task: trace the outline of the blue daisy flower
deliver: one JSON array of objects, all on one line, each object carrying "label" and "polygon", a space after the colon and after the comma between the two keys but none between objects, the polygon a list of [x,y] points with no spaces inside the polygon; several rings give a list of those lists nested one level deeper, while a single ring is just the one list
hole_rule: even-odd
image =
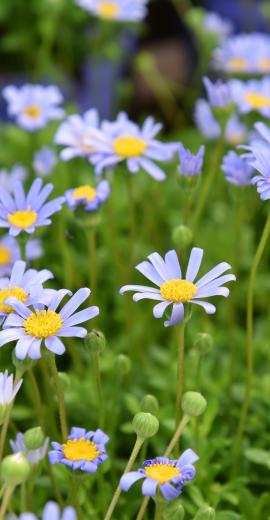
[{"label": "blue daisy flower", "polygon": [[202,169],[205,149],[203,145],[198,150],[197,154],[193,154],[180,143],[179,146],[179,159],[180,163],[179,168],[180,174],[184,176],[191,177],[196,176],[200,174]]},{"label": "blue daisy flower", "polygon": [[53,149],[49,147],[44,146],[34,154],[32,165],[34,170],[36,174],[42,177],[45,177],[51,174],[57,162],[57,158],[55,153]]},{"label": "blue daisy flower", "polygon": [[131,3],[130,0],[74,0],[78,5],[93,15],[94,15],[106,20],[111,20],[123,22],[136,21],[140,21],[145,17],[146,13],[146,5],[149,0],[133,0]]},{"label": "blue daisy flower", "polygon": [[238,80],[230,80],[230,89],[234,100],[240,113],[244,114],[248,113],[252,111],[256,111],[265,117],[270,118],[270,77],[266,77],[259,80],[251,80],[246,82]]},{"label": "blue daisy flower", "polygon": [[77,337],[82,338],[86,336],[87,332],[86,328],[75,326],[94,318],[99,314],[99,309],[95,306],[88,307],[81,311],[75,312],[80,305],[89,297],[91,291],[87,288],[80,288],[60,310],[57,309],[62,300],[67,294],[71,295],[70,291],[64,289],[54,292],[50,302],[46,305],[34,304],[28,307],[22,302],[14,298],[8,298],[7,303],[13,307],[14,311],[7,318],[4,324],[4,330],[0,331],[0,347],[12,341],[17,341],[15,352],[17,358],[23,360],[27,355],[33,359],[39,359],[41,356],[41,345],[44,343],[47,349],[56,354],[60,355],[65,352],[65,347],[60,337]]},{"label": "blue daisy flower", "polygon": [[217,108],[225,108],[229,106],[232,100],[230,89],[228,84],[218,79],[214,84],[208,77],[203,77],[203,81],[207,94],[208,100],[211,106]]},{"label": "blue daisy flower", "polygon": [[17,236],[23,231],[29,234],[33,233],[37,227],[51,224],[50,216],[61,209],[64,201],[64,197],[59,197],[46,203],[45,202],[53,189],[53,184],[48,184],[42,187],[42,179],[35,179],[26,196],[21,182],[16,182],[14,189],[14,198],[5,190],[0,187],[0,228],[9,228],[10,235]]},{"label": "blue daisy flower", "polygon": [[139,470],[130,472],[123,475],[120,481],[120,486],[124,491],[128,491],[133,484],[139,480],[144,479],[142,487],[142,492],[144,496],[155,496],[159,488],[165,499],[169,501],[175,499],[180,495],[185,484],[189,482],[195,477],[196,471],[193,464],[199,460],[198,456],[192,449],[188,449],[181,455],[179,459],[171,459],[164,457],[158,457],[144,462]]},{"label": "blue daisy flower", "polygon": [[8,114],[15,118],[17,124],[26,130],[31,132],[39,129],[45,127],[50,120],[58,119],[64,116],[64,110],[58,106],[63,102],[63,97],[59,89],[55,86],[47,86],[26,84],[21,87],[8,86],[3,89],[3,95],[8,104]]},{"label": "blue daisy flower", "polygon": [[99,128],[99,117],[96,109],[90,109],[81,116],[76,114],[75,115],[71,115],[61,124],[56,133],[54,141],[57,144],[65,146],[65,148],[60,152],[60,156],[63,161],[67,161],[75,157],[88,157],[95,151],[91,144],[90,139],[93,128]]},{"label": "blue daisy flower", "polygon": [[10,440],[10,445],[13,453],[23,452],[30,463],[31,464],[37,464],[46,457],[48,449],[49,442],[49,438],[47,437],[39,448],[27,450],[25,445],[24,438],[24,433],[18,432],[15,440]]},{"label": "blue daisy flower", "polygon": [[95,188],[90,185],[86,185],[80,186],[74,189],[70,189],[65,193],[67,205],[72,209],[75,209],[79,206],[83,206],[86,212],[96,211],[100,205],[104,203],[109,196],[110,192],[110,186],[108,181],[104,180],[100,182]]},{"label": "blue daisy flower", "polygon": [[218,138],[221,134],[221,130],[219,124],[216,120],[211,110],[209,103],[204,99],[199,98],[196,102],[194,112],[194,117],[195,123],[199,131],[202,135],[204,137],[208,140],[214,140]]},{"label": "blue daisy flower", "polygon": [[84,471],[90,473],[95,473],[99,465],[108,459],[108,457],[105,446],[109,439],[109,437],[103,431],[99,429],[95,431],[87,431],[83,428],[73,427],[65,443],[61,444],[57,442],[52,442],[53,451],[49,451],[48,456],[51,464],[61,463],[75,470]]},{"label": "blue daisy flower", "polygon": [[0,419],[2,418],[1,415],[2,410],[8,406],[14,399],[20,388],[24,380],[20,379],[15,383],[15,379],[13,374],[9,375],[7,370],[3,371],[5,372],[0,372]]},{"label": "blue daisy flower", "polygon": [[152,117],[148,117],[141,128],[129,119],[125,113],[120,113],[115,122],[104,122],[101,126],[100,130],[92,129],[91,142],[95,152],[90,158],[95,167],[96,174],[100,175],[104,168],[111,168],[121,162],[125,161],[129,172],[135,174],[141,169],[145,170],[148,174],[157,180],[162,181],[166,177],[165,172],[153,161],[169,161],[177,150],[176,144],[163,143],[154,139],[161,129],[162,125],[155,123]]},{"label": "blue daisy flower", "polygon": [[158,286],[158,289],[153,287],[137,285],[126,285],[120,289],[120,294],[130,291],[134,291],[133,300],[137,302],[143,299],[155,300],[159,302],[154,307],[153,312],[154,318],[161,318],[168,307],[172,304],[172,311],[170,319],[164,322],[165,327],[174,325],[182,321],[184,317],[184,303],[189,302],[203,307],[207,314],[214,314],[217,308],[212,304],[201,299],[219,295],[226,297],[229,295],[229,289],[223,286],[224,283],[235,280],[235,276],[231,274],[224,275],[222,274],[232,267],[226,262],[221,262],[195,283],[194,281],[199,271],[203,255],[203,250],[199,248],[193,248],[190,255],[185,278],[182,278],[182,272],[176,251],[172,250],[167,252],[164,259],[157,253],[153,253],[148,256],[149,261],[144,261],[137,265],[136,269],[152,282]]},{"label": "blue daisy flower", "polygon": [[221,169],[225,174],[227,181],[237,186],[245,186],[251,184],[251,180],[254,170],[252,167],[243,156],[239,156],[235,151],[229,151],[223,158],[223,163],[222,161]]},{"label": "blue daisy flower", "polygon": [[[50,501],[45,505],[42,515],[42,520],[77,520],[77,513],[73,507],[67,506],[61,514],[60,508],[57,503]],[[39,520],[35,514],[28,512],[24,512],[19,517],[12,515],[14,514],[8,516],[8,520]]]},{"label": "blue daisy flower", "polygon": [[250,34],[240,34],[232,36],[226,39],[214,52],[213,60],[215,68],[232,74],[236,73],[249,74],[266,74],[270,72],[270,39],[269,35],[258,33],[252,33]]}]

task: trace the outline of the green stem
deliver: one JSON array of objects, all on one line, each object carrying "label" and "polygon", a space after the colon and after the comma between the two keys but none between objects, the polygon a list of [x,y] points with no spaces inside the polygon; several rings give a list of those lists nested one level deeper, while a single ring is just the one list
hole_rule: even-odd
[{"label": "green stem", "polygon": [[195,236],[196,229],[199,221],[203,213],[208,197],[210,191],[218,170],[220,163],[221,158],[223,154],[224,148],[224,140],[223,136],[221,136],[217,145],[210,168],[210,171],[206,179],[201,191],[199,201],[196,209],[194,213],[193,224],[192,228]]},{"label": "green stem", "polygon": [[269,212],[255,255],[251,269],[248,283],[247,298],[247,308],[246,321],[247,327],[246,360],[247,363],[246,368],[246,381],[245,394],[237,430],[235,446],[236,454],[235,460],[237,465],[239,458],[242,439],[248,412],[248,411],[253,380],[253,318],[254,296],[254,287],[257,271],[269,237],[270,231],[270,212]]},{"label": "green stem", "polygon": [[33,390],[33,398],[39,422],[44,433],[45,430],[45,423],[43,411],[43,407],[40,394],[39,389],[34,373],[32,369],[28,369],[30,370],[28,372],[31,383]]},{"label": "green stem", "polygon": [[2,425],[2,426],[0,438],[0,461],[2,460],[4,449],[6,437],[8,429],[11,412],[12,407],[12,403],[10,407],[7,411]]},{"label": "green stem", "polygon": [[157,499],[156,501],[155,514],[154,520],[161,520],[163,519],[164,503],[161,499]]},{"label": "green stem", "polygon": [[[144,439],[137,437],[136,441],[133,448],[132,452],[123,474],[125,474],[129,472],[133,465],[142,446],[143,445]],[[121,493],[121,489],[119,485],[118,486],[114,494],[106,514],[104,520],[110,520],[116,506]]]},{"label": "green stem", "polygon": [[99,425],[100,429],[104,429],[104,419],[105,415],[104,404],[104,399],[102,386],[100,368],[99,359],[99,355],[97,352],[93,352],[92,357],[93,361],[93,365],[96,382],[97,393],[98,397],[99,419]]},{"label": "green stem", "polygon": [[136,216],[134,202],[133,186],[133,182],[132,175],[128,173],[126,175],[127,182],[127,186],[128,206],[130,223],[129,236],[129,264],[128,268],[132,268],[133,264],[133,260],[134,246],[136,238]]},{"label": "green stem", "polygon": [[184,386],[184,342],[185,324],[184,320],[179,324],[177,343],[177,372],[176,395],[176,427],[178,424],[180,419],[181,413],[181,404]]},{"label": "green stem", "polygon": [[58,400],[59,413],[61,432],[62,438],[64,442],[67,438],[68,433],[67,426],[66,412],[65,408],[64,397],[61,381],[58,373],[54,354],[50,353],[48,357],[49,364],[54,381]]},{"label": "green stem", "polygon": [[5,514],[8,508],[14,490],[14,486],[6,486],[2,501],[0,509],[0,520],[3,520],[5,516]]},{"label": "green stem", "polygon": [[95,295],[97,282],[97,268],[96,247],[96,230],[93,226],[92,228],[88,230],[88,246],[89,250],[90,268],[91,266],[90,273],[89,286],[91,289],[93,294]]}]

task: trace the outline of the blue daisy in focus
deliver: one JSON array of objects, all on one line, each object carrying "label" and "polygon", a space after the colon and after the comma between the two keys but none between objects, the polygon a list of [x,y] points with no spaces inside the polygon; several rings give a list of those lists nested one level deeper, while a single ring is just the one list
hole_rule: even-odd
[{"label": "blue daisy in focus", "polygon": [[149,0],[132,0],[132,2],[129,0],[74,0],[78,5],[93,15],[97,16],[105,20],[111,20],[123,22],[136,21],[140,21],[145,17],[146,13],[146,5]]},{"label": "blue daisy in focus", "polygon": [[53,149],[49,147],[44,146],[34,154],[32,165],[34,170],[36,174],[42,177],[45,177],[51,174],[57,162],[57,158],[55,153]]},{"label": "blue daisy in focus", "polygon": [[33,359],[39,359],[41,356],[41,346],[44,342],[46,348],[50,351],[61,356],[65,351],[65,347],[60,337],[77,337],[82,338],[86,336],[87,332],[85,328],[76,326],[79,324],[87,321],[95,317],[99,314],[99,309],[95,306],[88,307],[81,311],[75,312],[80,305],[89,297],[91,291],[87,288],[80,288],[60,310],[57,310],[62,300],[67,294],[71,295],[70,291],[64,289],[58,291],[54,291],[51,300],[47,305],[35,304],[28,308],[23,302],[13,298],[8,298],[7,303],[13,307],[14,311],[7,318],[3,326],[4,330],[0,331],[0,347],[12,341],[17,341],[15,350],[16,358],[23,360],[27,355]]},{"label": "blue daisy in focus", "polygon": [[8,86],[3,89],[3,95],[8,104],[8,114],[15,118],[17,124],[26,130],[31,132],[39,129],[45,127],[50,120],[58,119],[64,117],[64,110],[59,106],[63,101],[63,97],[59,89],[55,86],[47,86],[26,84],[21,87]]},{"label": "blue daisy in focus", "polygon": [[57,442],[52,442],[53,450],[48,452],[49,459],[51,464],[61,463],[75,470],[84,471],[90,473],[95,473],[102,462],[106,461],[108,457],[105,446],[109,439],[109,437],[103,431],[99,429],[95,431],[87,431],[83,428],[73,427],[64,445]]},{"label": "blue daisy in focus", "polygon": [[109,196],[110,192],[110,186],[108,181],[104,180],[98,184],[95,188],[90,185],[83,185],[76,188],[68,190],[65,194],[66,198],[67,205],[73,210],[80,206],[82,206],[86,212],[96,211],[100,205],[104,203]]},{"label": "blue daisy in focus", "polygon": [[26,263],[23,261],[16,261],[14,264],[9,278],[4,277],[0,279],[0,323],[2,323],[6,316],[13,312],[13,307],[6,302],[7,299],[12,297],[22,302],[27,306],[37,302],[44,303],[51,297],[51,290],[44,290],[43,285],[48,280],[53,278],[53,274],[48,270],[38,271],[34,269],[30,269],[26,270]]},{"label": "blue daisy in focus", "polygon": [[239,80],[230,80],[230,87],[232,95],[235,102],[240,113],[244,114],[248,113],[252,111],[256,111],[265,117],[270,118],[270,77],[266,77],[260,80],[252,80],[244,82]]},{"label": "blue daisy in focus", "polygon": [[258,33],[252,33],[250,34],[242,34],[234,35],[226,39],[214,52],[214,66],[218,69],[231,74],[239,73],[246,74],[266,74],[270,72],[270,39],[269,35]]},{"label": "blue daisy in focus", "polygon": [[133,484],[139,480],[144,479],[142,487],[142,492],[144,496],[155,496],[159,488],[165,500],[169,501],[175,499],[181,494],[183,487],[195,477],[196,471],[193,464],[199,460],[199,458],[193,450],[188,449],[176,460],[163,457],[158,457],[154,459],[147,460],[142,464],[142,468],[137,471],[133,471],[123,475],[120,481],[120,486],[124,491],[128,491]]},{"label": "blue daisy in focus", "polygon": [[33,465],[37,464],[45,458],[47,454],[49,442],[49,438],[47,437],[39,448],[31,449],[27,450],[24,440],[24,433],[18,432],[15,440],[10,440],[10,445],[13,453],[18,453],[23,452],[29,462]]},{"label": "blue daisy in focus", "polygon": [[128,171],[133,174],[137,173],[141,169],[145,170],[150,176],[161,182],[166,177],[165,172],[153,161],[169,161],[173,156],[177,149],[177,145],[164,143],[156,140],[155,136],[161,131],[162,125],[154,122],[153,117],[148,117],[141,128],[129,119],[125,113],[120,113],[114,123],[104,122],[99,130],[93,128],[91,142],[95,152],[91,157],[91,161],[95,166],[96,175],[100,175],[104,168],[111,168],[121,162],[125,161]]},{"label": "blue daisy in focus", "polygon": [[225,174],[227,181],[237,186],[245,186],[251,184],[251,180],[254,170],[244,157],[239,155],[233,151],[229,151],[223,158],[221,169]]},{"label": "blue daisy in focus", "polygon": [[75,157],[88,157],[95,151],[90,141],[90,138],[92,134],[92,128],[99,128],[99,117],[96,109],[90,109],[81,116],[76,114],[75,115],[71,115],[63,122],[61,124],[56,133],[54,140],[55,144],[63,145],[64,149],[60,152],[60,156],[63,161],[67,161]]},{"label": "blue daisy in focus", "polygon": [[54,199],[49,202],[44,203],[54,188],[52,184],[48,184],[42,187],[42,179],[35,179],[26,196],[21,182],[16,182],[14,189],[14,198],[5,190],[0,187],[0,228],[9,228],[10,235],[17,236],[23,231],[29,234],[33,233],[37,227],[51,224],[50,216],[61,209],[64,201],[64,197],[59,197]]},{"label": "blue daisy in focus", "polygon": [[180,143],[179,146],[179,163],[180,161],[179,170],[181,175],[188,177],[198,176],[201,172],[203,163],[205,148],[202,144],[198,151],[196,155],[193,154]]},{"label": "blue daisy in focus", "polygon": [[[77,513],[73,507],[67,506],[61,514],[60,508],[57,503],[50,501],[45,505],[42,515],[42,520],[77,520]],[[29,512],[25,512],[18,517],[12,514],[8,516],[8,520],[39,520],[35,514]]]},{"label": "blue daisy in focus", "polygon": [[216,296],[222,296],[227,297],[229,294],[229,289],[223,286],[224,283],[236,280],[236,277],[232,274],[223,275],[224,272],[231,268],[230,264],[223,262],[216,266],[195,283],[194,281],[199,271],[203,255],[203,250],[199,248],[193,248],[190,255],[185,278],[182,277],[182,272],[176,251],[174,250],[167,252],[164,259],[157,253],[153,253],[148,256],[149,261],[144,261],[137,265],[136,269],[152,282],[158,286],[158,289],[153,287],[137,285],[126,285],[120,289],[120,294],[130,291],[134,291],[133,300],[137,302],[143,299],[155,300],[159,302],[154,307],[153,312],[154,318],[162,318],[167,308],[172,304],[172,310],[170,319],[164,322],[165,327],[171,326],[181,322],[184,318],[184,304],[189,302],[203,307],[207,314],[212,314],[216,312],[216,307],[208,302],[201,299]]}]

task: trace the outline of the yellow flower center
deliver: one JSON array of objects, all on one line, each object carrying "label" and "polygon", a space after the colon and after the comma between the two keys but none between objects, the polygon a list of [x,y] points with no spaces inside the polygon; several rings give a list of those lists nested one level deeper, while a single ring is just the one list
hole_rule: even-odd
[{"label": "yellow flower center", "polygon": [[241,57],[236,57],[230,59],[228,64],[230,69],[234,71],[243,71],[247,69],[247,67],[248,63],[246,59]]},{"label": "yellow flower center", "polygon": [[159,485],[161,485],[169,481],[174,478],[180,476],[180,470],[172,464],[155,463],[152,465],[148,466],[144,468],[147,476],[157,481]]},{"label": "yellow flower center", "polygon": [[44,339],[48,337],[53,336],[62,328],[63,320],[60,315],[54,311],[50,310],[45,310],[39,311],[37,310],[29,315],[25,320],[23,326],[27,334],[40,339]]},{"label": "yellow flower center", "polygon": [[89,440],[82,438],[79,439],[69,440],[63,445],[63,452],[66,459],[74,461],[78,461],[83,460],[92,461],[99,456],[101,452],[99,452],[95,443]]},{"label": "yellow flower center", "polygon": [[244,99],[254,108],[257,109],[270,107],[270,97],[268,96],[253,92],[248,92],[244,95]]},{"label": "yellow flower center", "polygon": [[146,142],[142,139],[137,137],[130,136],[126,135],[128,136],[123,136],[118,138],[114,140],[113,145],[113,149],[116,153],[122,157],[127,158],[135,157],[139,156],[143,154],[147,146]]},{"label": "yellow flower center", "polygon": [[270,70],[270,58],[261,58],[263,59],[259,60],[258,65],[260,69],[266,72],[269,72]]},{"label": "yellow flower center", "polygon": [[35,223],[37,219],[37,213],[32,210],[28,209],[26,210],[20,210],[16,211],[13,213],[8,214],[8,222],[14,226],[19,228],[26,229]]},{"label": "yellow flower center", "polygon": [[8,264],[11,260],[11,253],[9,249],[2,245],[0,245],[0,265],[3,266]]},{"label": "yellow flower center", "polygon": [[197,292],[197,287],[192,283],[185,280],[177,279],[173,279],[166,282],[161,285],[160,289],[160,293],[162,297],[166,300],[176,303],[185,302],[191,299]]},{"label": "yellow flower center", "polygon": [[5,287],[0,290],[0,310],[8,314],[12,312],[13,310],[12,306],[4,304],[5,300],[10,297],[14,297],[21,301],[21,302],[25,303],[26,300],[28,295],[22,288],[18,287]]},{"label": "yellow flower center", "polygon": [[41,115],[41,108],[37,105],[34,104],[27,107],[23,110],[24,115],[28,116],[34,119],[36,119],[40,117]]},{"label": "yellow flower center", "polygon": [[75,199],[84,199],[88,202],[89,202],[93,201],[96,196],[96,190],[90,186],[89,185],[85,185],[77,188],[73,190],[72,197]]},{"label": "yellow flower center", "polygon": [[118,2],[113,2],[101,1],[98,7],[98,12],[101,17],[107,19],[112,19],[116,17],[118,15],[119,11],[119,7],[117,3]]}]

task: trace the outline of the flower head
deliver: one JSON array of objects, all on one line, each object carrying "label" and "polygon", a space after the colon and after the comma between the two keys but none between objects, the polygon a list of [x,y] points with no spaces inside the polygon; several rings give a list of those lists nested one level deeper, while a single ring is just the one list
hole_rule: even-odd
[{"label": "flower head", "polygon": [[0,373],[0,410],[2,408],[1,407],[5,407],[11,403],[13,401],[21,386],[23,381],[22,379],[19,379],[17,383],[15,385],[15,382],[13,374],[9,375],[7,370],[4,370],[6,371]]},{"label": "flower head", "polygon": [[23,231],[29,234],[33,233],[37,227],[51,224],[50,216],[61,209],[64,201],[64,197],[59,197],[46,203],[45,202],[53,189],[53,184],[47,184],[42,187],[42,179],[35,179],[26,196],[21,182],[16,182],[14,189],[14,198],[9,195],[7,191],[0,187],[0,228],[9,228],[10,235],[17,236]]},{"label": "flower head", "polygon": [[225,174],[227,181],[235,185],[240,186],[251,185],[251,178],[253,174],[254,170],[243,157],[238,155],[235,151],[230,151],[224,156],[221,168]]},{"label": "flower head", "polygon": [[214,84],[208,77],[204,77],[203,82],[206,89],[207,93],[208,100],[211,106],[217,108],[224,108],[228,107],[232,100],[229,85],[218,79]]},{"label": "flower head", "polygon": [[33,167],[35,171],[39,176],[44,177],[50,175],[56,164],[57,160],[56,155],[53,149],[45,146],[38,150],[35,154],[33,160]]},{"label": "flower head", "polygon": [[194,117],[195,122],[198,129],[203,136],[204,137],[209,140],[213,140],[217,139],[220,135],[221,131],[219,124],[214,117],[209,104],[205,99],[198,99],[195,104]]},{"label": "flower head", "polygon": [[246,142],[247,138],[248,131],[246,125],[240,121],[239,117],[235,114],[229,118],[225,130],[225,139],[229,144],[236,145]]},{"label": "flower head", "polygon": [[[42,516],[42,520],[77,520],[77,516],[76,512],[74,508],[69,506],[64,509],[62,515],[59,506],[55,502],[49,501],[45,506],[43,510]],[[8,520],[39,520],[35,514],[28,512],[24,512],[19,517],[12,515],[8,515]]]},{"label": "flower head", "polygon": [[95,188],[88,184],[80,186],[74,189],[70,189],[65,193],[67,205],[72,209],[75,209],[79,206],[84,206],[85,211],[89,212],[97,210],[100,205],[104,203],[109,196],[110,192],[110,186],[108,181],[104,180],[100,182]]},{"label": "flower head", "polygon": [[17,124],[28,131],[34,131],[39,129],[45,127],[50,120],[58,119],[64,116],[64,110],[58,106],[64,100],[60,91],[56,86],[47,86],[26,84],[21,87],[8,86],[3,89],[3,95],[8,103],[8,111],[9,115],[15,117]]},{"label": "flower head", "polygon": [[205,147],[202,145],[199,149],[196,155],[193,154],[180,143],[179,146],[179,158],[180,162],[179,169],[181,175],[188,177],[196,176],[200,174],[202,169]]},{"label": "flower head", "polygon": [[228,73],[257,74],[265,74],[270,72],[270,39],[269,35],[257,33],[250,34],[241,34],[229,37],[214,51],[214,64],[217,69],[222,70]]},{"label": "flower head", "polygon": [[133,0],[131,3],[130,0],[74,0],[78,5],[92,14],[101,18],[105,20],[111,20],[123,22],[134,21],[140,21],[145,17],[146,13],[146,5],[148,0]]},{"label": "flower head", "polygon": [[223,275],[224,272],[232,267],[226,262],[221,262],[195,283],[194,281],[199,271],[203,255],[203,250],[199,248],[193,248],[190,255],[185,278],[182,277],[182,273],[176,251],[172,250],[166,253],[164,260],[158,253],[153,253],[148,256],[149,261],[144,261],[137,265],[136,269],[142,273],[148,279],[158,286],[158,289],[153,287],[137,285],[126,285],[120,289],[120,295],[127,291],[134,291],[133,300],[138,301],[144,299],[150,299],[158,301],[153,310],[154,317],[161,319],[168,306],[172,305],[172,311],[170,319],[163,324],[167,327],[174,325],[182,321],[184,317],[184,303],[190,302],[203,307],[208,315],[216,312],[216,306],[200,299],[220,295],[227,297],[230,290],[222,285],[237,278],[231,274]]},{"label": "flower head", "polygon": [[[10,275],[15,261],[21,259],[21,253],[19,245],[16,239],[9,235],[4,235],[0,240],[0,277]],[[42,256],[43,252],[42,247],[40,240],[36,239],[30,239],[26,245],[26,260],[33,260],[38,258]]]},{"label": "flower head", "polygon": [[92,128],[97,129],[99,125],[99,117],[96,109],[90,109],[81,116],[79,115],[71,115],[63,122],[62,122],[55,135],[54,142],[58,144],[66,147],[60,152],[60,156],[63,161],[67,161],[75,157],[88,157],[95,151],[90,141],[90,138],[92,134]]},{"label": "flower head", "polygon": [[10,445],[13,453],[24,452],[26,457],[31,464],[37,464],[44,459],[47,453],[49,441],[49,438],[46,438],[41,446],[38,448],[27,450],[25,445],[24,438],[24,434],[20,432],[16,435],[16,440],[10,440]]},{"label": "flower head", "polygon": [[268,118],[270,117],[270,77],[266,77],[259,80],[251,80],[246,82],[238,80],[230,80],[230,87],[233,99],[237,105],[239,112],[244,114],[248,113],[252,111],[257,111],[262,115]]},{"label": "flower head", "polygon": [[165,144],[154,139],[157,134],[161,129],[161,125],[154,122],[153,118],[148,117],[141,128],[129,119],[125,113],[120,113],[114,123],[104,122],[101,126],[100,130],[93,130],[92,135],[91,142],[95,152],[91,157],[91,161],[95,166],[95,171],[99,175],[104,168],[110,168],[121,162],[125,161],[129,172],[133,174],[137,173],[141,168],[157,180],[162,181],[165,177],[165,172],[153,161],[167,161],[171,159],[176,150],[176,144]]},{"label": "flower head", "polygon": [[256,185],[257,190],[260,196],[261,200],[265,201],[270,199],[270,146],[266,143],[258,141],[253,141],[251,145],[247,147],[251,152],[246,156],[249,164],[259,172],[259,174],[254,176],[251,180],[251,183]]},{"label": "flower head", "polygon": [[7,343],[16,340],[17,342],[15,352],[18,359],[24,359],[27,355],[33,359],[39,359],[41,355],[40,347],[44,343],[47,349],[56,354],[60,355],[65,352],[65,346],[59,337],[78,337],[82,338],[86,336],[87,332],[86,328],[75,326],[96,317],[99,313],[99,309],[95,306],[89,307],[76,313],[77,308],[90,296],[90,289],[83,288],[78,290],[62,308],[61,310],[57,310],[60,303],[67,294],[71,295],[70,291],[64,289],[58,291],[54,291],[50,302],[46,305],[39,304],[34,304],[28,307],[21,301],[11,298],[7,300],[8,304],[12,305],[14,312],[9,315],[4,324],[4,330],[0,331],[0,347]]},{"label": "flower head", "polygon": [[95,473],[98,467],[102,462],[106,461],[108,457],[105,445],[108,442],[109,438],[104,432],[99,429],[95,431],[87,431],[83,428],[73,427],[65,443],[61,444],[57,442],[52,442],[53,450],[48,453],[49,459],[51,464],[55,464],[60,463],[70,467],[74,470],[79,470],[91,473]]},{"label": "flower head", "polygon": [[225,19],[215,12],[206,12],[203,21],[203,26],[206,31],[215,35],[218,37],[219,41],[222,41],[230,35],[233,31],[233,25],[229,19]]},{"label": "flower head", "polygon": [[128,491],[133,484],[139,480],[144,479],[142,490],[143,495],[148,496],[155,496],[158,489],[159,489],[166,500],[172,500],[176,498],[180,495],[185,484],[192,480],[195,476],[196,472],[193,464],[200,459],[193,450],[188,449],[176,460],[163,457],[158,457],[154,459],[145,461],[142,466],[142,468],[137,471],[133,471],[123,475],[120,481],[120,486],[124,491]]},{"label": "flower head", "polygon": [[10,171],[8,171],[5,169],[1,169],[0,172],[0,186],[10,193],[11,192],[13,191],[15,183],[19,181],[23,182],[26,179],[27,175],[27,171],[25,167],[21,165],[17,164],[18,165],[14,165]]}]

